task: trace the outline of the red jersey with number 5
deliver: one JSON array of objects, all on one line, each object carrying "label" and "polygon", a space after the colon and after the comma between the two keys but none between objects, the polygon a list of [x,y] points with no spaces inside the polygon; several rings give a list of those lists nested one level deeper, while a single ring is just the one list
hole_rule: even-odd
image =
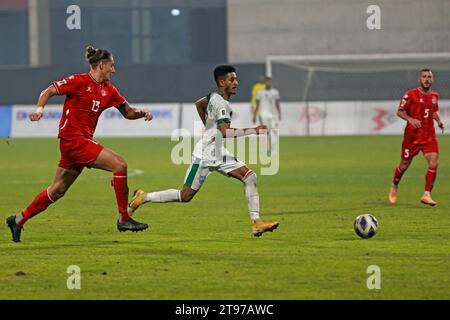
[{"label": "red jersey with number 5", "polygon": [[88,73],[72,75],[62,80],[53,82],[53,85],[56,89],[59,95],[66,95],[63,109],[63,113],[59,125],[59,129],[58,138],[69,140],[81,136],[92,139],[97,125],[100,114],[106,109],[112,107],[118,107],[127,101],[110,82],[99,83]]},{"label": "red jersey with number 5", "polygon": [[420,121],[421,121],[421,128],[414,128],[411,124],[407,123],[404,133],[404,138],[415,144],[425,144],[435,139],[436,139],[433,116],[438,110],[438,100],[439,96],[438,92],[430,89],[427,93],[423,92],[419,87],[406,92],[403,97],[398,108],[399,111],[406,111],[407,115]]}]

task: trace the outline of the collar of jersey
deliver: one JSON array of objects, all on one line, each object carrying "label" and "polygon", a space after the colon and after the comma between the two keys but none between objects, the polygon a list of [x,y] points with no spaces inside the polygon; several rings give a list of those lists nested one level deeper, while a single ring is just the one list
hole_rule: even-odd
[{"label": "collar of jersey", "polygon": [[91,72],[86,73],[88,74],[92,81],[93,81],[97,84],[106,86],[108,82],[108,81],[103,82],[99,82],[94,78],[93,77],[90,73]]}]

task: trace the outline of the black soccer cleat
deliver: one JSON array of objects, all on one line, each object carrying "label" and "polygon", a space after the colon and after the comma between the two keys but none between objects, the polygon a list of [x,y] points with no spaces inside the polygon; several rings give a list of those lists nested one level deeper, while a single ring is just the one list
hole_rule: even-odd
[{"label": "black soccer cleat", "polygon": [[121,232],[130,231],[135,232],[142,231],[148,228],[149,227],[147,224],[136,221],[131,218],[125,222],[121,223],[119,219],[117,222],[117,229]]},{"label": "black soccer cleat", "polygon": [[11,216],[6,219],[6,223],[10,229],[12,233],[12,241],[17,242],[21,242],[20,238],[22,229],[21,227],[17,225],[16,221],[16,217],[14,215],[12,216]]}]

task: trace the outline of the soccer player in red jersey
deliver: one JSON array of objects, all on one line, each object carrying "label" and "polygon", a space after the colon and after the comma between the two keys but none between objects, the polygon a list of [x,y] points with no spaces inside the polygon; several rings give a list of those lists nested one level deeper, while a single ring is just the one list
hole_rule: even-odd
[{"label": "soccer player in red jersey", "polygon": [[428,168],[425,178],[425,192],[421,198],[421,202],[430,206],[434,206],[438,203],[432,199],[431,193],[436,177],[438,164],[439,146],[436,137],[434,125],[434,120],[444,133],[444,125],[441,120],[438,111],[438,92],[431,89],[434,80],[432,71],[428,69],[421,69],[418,80],[420,87],[407,91],[404,95],[399,105],[397,115],[401,118],[407,121],[404,133],[401,154],[401,161],[395,169],[392,183],[389,194],[389,199],[390,203],[395,204],[397,200],[398,190],[398,185],[404,173],[410,165],[414,157],[421,151],[427,160],[428,164]]},{"label": "soccer player in red jersey", "polygon": [[124,117],[131,120],[142,118],[149,122],[153,117],[151,113],[142,110],[131,108],[126,100],[110,81],[115,72],[114,60],[112,54],[106,50],[87,47],[86,58],[90,65],[90,72],[72,75],[60,81],[56,81],[41,93],[38,100],[36,111],[30,114],[30,121],[39,121],[42,117],[44,107],[52,96],[59,95],[66,95],[58,134],[61,156],[54,180],[50,186],[39,193],[35,198],[21,213],[7,218],[6,223],[11,228],[13,242],[20,242],[20,237],[23,226],[27,220],[38,214],[63,196],[80,174],[84,167],[101,169],[113,172],[112,180],[118,206],[119,216],[117,227],[119,231],[141,231],[148,228],[148,224],[137,222],[129,217],[127,207],[128,199],[127,172],[127,164],[121,156],[93,140],[93,136],[100,114],[109,107],[117,107]]}]

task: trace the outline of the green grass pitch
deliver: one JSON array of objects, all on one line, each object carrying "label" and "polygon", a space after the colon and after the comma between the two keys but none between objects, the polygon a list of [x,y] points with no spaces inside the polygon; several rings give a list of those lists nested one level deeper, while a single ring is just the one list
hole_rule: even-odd
[{"label": "green grass pitch", "polygon": [[[213,173],[191,203],[148,204],[135,213],[135,219],[150,223],[150,229],[140,233],[119,233],[116,229],[117,210],[109,173],[98,170],[86,170],[62,199],[26,224],[21,243],[12,243],[9,229],[4,225],[0,229],[0,299],[265,299],[450,299],[450,273],[450,165],[450,136],[440,136],[441,162],[433,195],[440,204],[433,208],[422,205],[419,200],[423,190],[426,162],[421,154],[416,158],[401,182],[398,204],[393,207],[386,202],[394,168],[400,157],[401,136],[366,136],[362,137],[310,137],[281,139],[280,172],[274,176],[258,176],[258,184],[263,219],[280,221],[279,229],[260,238],[253,238],[241,182]],[[59,155],[57,139],[2,139],[0,143],[0,218],[4,221],[7,216],[17,213],[52,181]],[[170,152],[175,143],[166,138],[141,138],[137,139],[99,139],[103,144],[124,156],[128,163],[130,172],[144,171],[129,178],[130,191],[138,187],[151,191],[181,187],[187,165],[173,165],[170,159]],[[368,240],[359,239],[353,231],[353,219],[360,213],[371,213],[379,219],[380,227],[376,236]],[[78,265],[81,270],[81,290],[69,290],[66,285],[69,265]],[[366,282],[369,276],[366,269],[371,265],[378,265],[381,271],[381,289],[368,290]],[[258,173],[258,166],[250,165]]]}]

